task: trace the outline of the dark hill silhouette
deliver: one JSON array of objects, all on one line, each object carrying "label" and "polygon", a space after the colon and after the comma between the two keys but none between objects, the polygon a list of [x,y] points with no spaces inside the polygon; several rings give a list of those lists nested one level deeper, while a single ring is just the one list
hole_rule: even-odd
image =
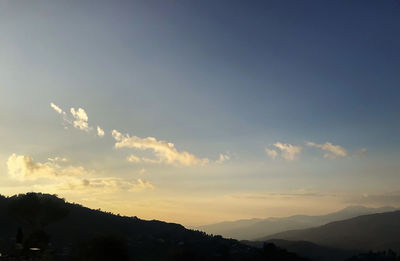
[{"label": "dark hill silhouette", "polygon": [[[303,260],[307,260],[277,247],[272,244],[268,244],[263,248],[250,247],[235,240],[209,235],[203,232],[185,229],[182,225],[153,220],[147,221],[134,217],[125,217],[87,208],[76,204],[67,203],[53,195],[37,193],[30,193],[6,198],[0,196],[0,251],[3,255],[26,256],[35,260],[181,260]],[[17,244],[19,239],[23,244]]]},{"label": "dark hill silhouette", "polygon": [[317,216],[301,215],[296,215],[287,217],[277,218],[272,217],[264,219],[247,219],[235,221],[223,222],[198,227],[198,229],[209,233],[223,235],[221,236],[243,240],[253,240],[262,237],[289,230],[310,228],[326,224],[335,221],[343,220],[363,215],[393,211],[397,209],[392,207],[370,208],[359,206],[350,206],[341,210],[324,215]]},{"label": "dark hill silhouette", "polygon": [[[314,261],[344,261],[363,252],[360,250],[342,249],[317,245],[317,244],[305,241],[291,241],[279,239],[274,239],[266,241],[266,242],[275,244],[277,246],[299,255],[307,258]],[[259,247],[263,247],[264,241],[242,241],[242,242],[251,246]]]},{"label": "dark hill silhouette", "polygon": [[400,210],[391,212],[367,215],[357,217],[341,221],[337,221],[318,227],[300,230],[293,230],[275,234],[259,239],[262,241],[274,239],[281,239],[293,241],[307,241],[326,246],[347,249],[359,249],[369,251],[369,250],[378,251],[390,249],[400,252]]}]

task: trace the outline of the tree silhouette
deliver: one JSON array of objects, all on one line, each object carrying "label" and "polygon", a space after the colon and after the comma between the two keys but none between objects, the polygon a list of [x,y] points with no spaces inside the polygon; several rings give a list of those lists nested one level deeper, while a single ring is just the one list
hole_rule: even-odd
[{"label": "tree silhouette", "polygon": [[28,193],[11,197],[8,207],[9,214],[15,218],[29,225],[32,230],[41,229],[50,224],[63,218],[68,214],[68,210],[65,204],[65,200],[59,198],[55,195],[46,194],[38,193]]},{"label": "tree silhouette", "polygon": [[78,260],[92,261],[106,261],[111,260],[126,261],[130,260],[128,249],[126,243],[123,239],[113,235],[98,235],[88,242],[81,248],[79,253]]},{"label": "tree silhouette", "polygon": [[30,232],[23,242],[23,237],[22,230],[19,230],[17,234],[17,239],[18,243],[23,243],[25,252],[32,248],[37,248],[44,251],[47,248],[50,238],[44,230],[46,226],[63,218],[69,213],[64,199],[61,199],[54,195],[38,193],[27,193],[14,196],[9,199],[8,209],[9,215],[22,222],[28,225]]}]

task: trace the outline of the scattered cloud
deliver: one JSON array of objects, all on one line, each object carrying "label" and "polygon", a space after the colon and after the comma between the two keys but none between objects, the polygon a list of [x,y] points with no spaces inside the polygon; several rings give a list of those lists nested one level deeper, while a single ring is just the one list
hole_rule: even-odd
[{"label": "scattered cloud", "polygon": [[153,137],[142,138],[135,136],[130,136],[127,134],[122,134],[116,130],[112,130],[112,135],[116,141],[115,148],[133,148],[141,150],[152,150],[157,158],[156,162],[157,161],[168,164],[185,166],[200,165],[208,164],[209,160],[207,158],[201,159],[190,153],[185,151],[179,151],[175,148],[174,144],[166,141],[160,141]]},{"label": "scattered cloud", "polygon": [[265,148],[265,150],[268,156],[273,159],[276,159],[278,155],[278,152],[272,149]]},{"label": "scattered cloud", "polygon": [[51,159],[47,162],[42,163],[34,161],[32,157],[23,155],[18,155],[14,153],[8,158],[7,163],[8,173],[11,178],[22,181],[27,180],[34,180],[40,178],[53,178],[61,176],[72,176],[85,175],[90,173],[86,169],[81,166],[70,166],[62,167],[56,162],[63,161],[64,158],[59,158]]},{"label": "scattered cloud", "polygon": [[217,162],[215,163],[221,164],[226,161],[230,160],[230,156],[226,154],[219,154],[219,159],[215,161]]},{"label": "scattered cloud", "polygon": [[145,170],[147,169],[143,168],[139,170],[139,174],[142,175],[147,171]]},{"label": "scattered cloud", "polygon": [[[62,118],[65,124],[72,125],[74,128],[79,129],[88,132],[92,130],[94,128],[88,125],[88,116],[85,110],[81,108],[76,109],[72,107],[71,109],[70,107],[70,113],[68,113],[68,114],[64,111],[58,106],[52,102],[51,101],[50,105],[58,114],[62,115]],[[105,133],[103,129],[99,126],[97,126],[96,131],[97,129],[97,134],[99,137],[103,137]]]},{"label": "scattered cloud", "polygon": [[[273,144],[274,147],[280,150],[280,156],[284,159],[290,161],[297,159],[298,156],[302,150],[302,146],[295,146],[290,144],[286,144],[279,142],[277,142]],[[268,156],[274,159],[278,157],[278,151],[272,149],[266,148],[265,150]]]},{"label": "scattered cloud", "polygon": [[70,111],[74,119],[73,122],[73,126],[80,129],[88,132],[91,129],[88,124],[88,117],[84,109],[80,108],[79,107],[76,111],[74,108],[71,108]]},{"label": "scattered cloud", "polygon": [[97,126],[97,134],[99,137],[103,137],[105,134],[104,130],[99,126]]},{"label": "scattered cloud", "polygon": [[52,102],[51,101],[50,106],[58,113],[64,115],[66,114],[63,110]]},{"label": "scattered cloud", "polygon": [[325,152],[324,157],[324,158],[328,158],[333,159],[339,157],[346,157],[347,155],[347,150],[342,147],[338,145],[333,145],[332,143],[328,142],[327,142],[323,144],[319,144],[312,142],[307,142],[306,145],[310,147],[315,147],[320,149],[324,151]]}]

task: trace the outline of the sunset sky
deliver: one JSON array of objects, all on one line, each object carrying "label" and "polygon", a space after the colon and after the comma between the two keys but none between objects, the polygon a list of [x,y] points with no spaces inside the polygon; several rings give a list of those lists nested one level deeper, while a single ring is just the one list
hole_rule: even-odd
[{"label": "sunset sky", "polygon": [[400,206],[400,2],[395,0],[379,1],[360,0],[318,1],[174,1],[77,1],[6,1],[0,2],[0,194],[7,195],[36,191],[57,194],[69,201],[120,214],[180,223],[190,227],[219,221],[299,214],[323,214],[350,205],[383,206]]}]

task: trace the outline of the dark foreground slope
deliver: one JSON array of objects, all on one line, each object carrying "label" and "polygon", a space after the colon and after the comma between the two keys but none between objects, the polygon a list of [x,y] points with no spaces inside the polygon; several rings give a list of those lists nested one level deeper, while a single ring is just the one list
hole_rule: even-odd
[{"label": "dark foreground slope", "polygon": [[287,231],[258,239],[262,241],[273,239],[281,239],[293,241],[309,241],[321,245],[339,248],[348,249],[374,250],[376,251],[381,250],[392,249],[399,253],[400,250],[400,211],[392,211],[394,212],[366,215],[357,217],[341,221],[334,222],[318,227],[300,230]]},{"label": "dark foreground slope", "polygon": [[9,198],[0,197],[0,253],[4,255],[27,256],[42,260],[183,260],[305,260],[272,245],[268,245],[261,249],[245,245],[231,239],[225,239],[220,236],[210,236],[202,232],[189,230],[178,224],[167,223],[155,220],[151,221],[142,220],[135,217],[125,217],[86,208],[76,204],[65,203],[62,199],[47,194],[27,193],[29,194],[16,196]]},{"label": "dark foreground slope", "polygon": [[[305,241],[291,241],[279,239],[273,239],[266,242],[271,243],[277,246],[286,250],[307,258],[313,261],[343,261],[348,259],[363,252],[362,250],[342,249],[336,248],[318,245],[317,244]],[[261,248],[265,242],[261,241],[241,241],[244,243],[253,246]]]}]

